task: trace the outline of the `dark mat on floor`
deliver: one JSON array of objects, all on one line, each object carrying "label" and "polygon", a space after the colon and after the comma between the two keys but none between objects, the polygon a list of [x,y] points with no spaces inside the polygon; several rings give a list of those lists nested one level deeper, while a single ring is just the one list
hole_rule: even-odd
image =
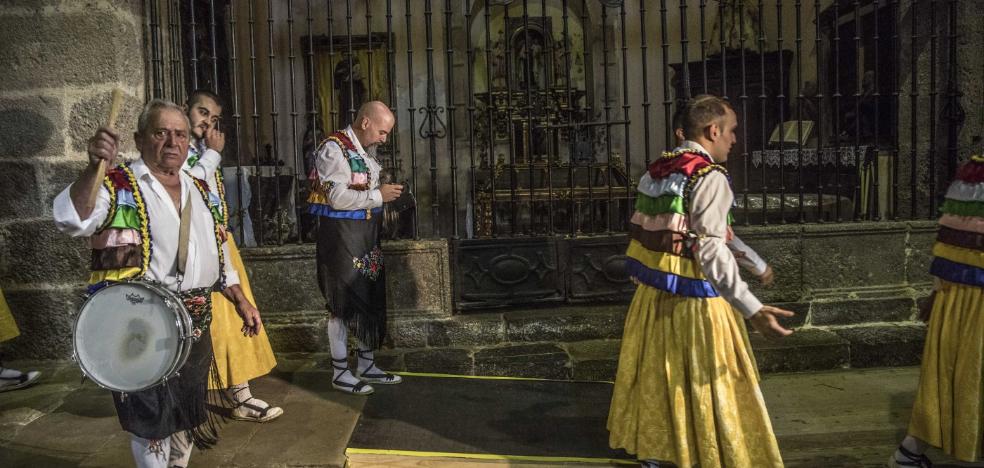
[{"label": "dark mat on floor", "polygon": [[612,389],[612,384],[600,383],[407,376],[402,384],[393,386],[375,385],[376,392],[369,397],[349,443],[349,448],[427,452],[442,452],[529,456],[633,459],[630,455],[609,448],[606,424]]}]

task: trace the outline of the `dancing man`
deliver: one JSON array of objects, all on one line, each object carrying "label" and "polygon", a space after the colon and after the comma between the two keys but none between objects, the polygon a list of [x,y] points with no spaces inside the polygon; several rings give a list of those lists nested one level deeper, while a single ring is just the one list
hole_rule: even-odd
[{"label": "dancing man", "polygon": [[759,332],[771,338],[791,334],[777,322],[777,318],[791,316],[792,312],[761,304],[740,277],[734,254],[726,244],[732,234],[729,224],[733,195],[727,172],[722,166],[736,140],[737,117],[726,100],[703,94],[688,102],[682,121],[687,144],[654,160],[638,185],[636,211],[631,220],[626,270],[638,285],[627,315],[609,417],[610,445],[635,454],[647,466],[659,466],[660,461],[669,461],[681,467],[782,467],[782,462],[758,383],[757,367],[749,345],[743,317]]}]

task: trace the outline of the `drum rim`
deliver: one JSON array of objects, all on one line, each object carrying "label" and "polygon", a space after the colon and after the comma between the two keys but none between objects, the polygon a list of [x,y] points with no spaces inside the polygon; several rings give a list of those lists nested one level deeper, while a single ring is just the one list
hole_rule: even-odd
[{"label": "drum rim", "polygon": [[[195,338],[192,333],[193,325],[190,314],[178,295],[158,282],[144,278],[136,278],[110,282],[104,287],[86,296],[85,300],[80,307],[73,320],[72,336],[73,358],[80,368],[84,376],[103,389],[123,393],[139,392],[162,384],[177,374],[177,370],[186,362]],[[174,313],[174,322],[179,334],[178,339],[178,350],[173,361],[163,377],[159,378],[151,384],[137,389],[121,389],[105,383],[96,377],[84,364],[78,353],[79,347],[77,343],[79,322],[86,307],[96,296],[106,289],[122,285],[136,285],[144,287],[164,297],[166,306]]]}]

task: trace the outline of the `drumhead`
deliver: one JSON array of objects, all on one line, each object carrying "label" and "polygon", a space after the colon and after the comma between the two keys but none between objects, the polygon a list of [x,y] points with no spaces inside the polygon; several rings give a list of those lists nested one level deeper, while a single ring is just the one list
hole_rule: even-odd
[{"label": "drumhead", "polygon": [[109,389],[125,392],[134,392],[156,385],[166,376],[180,357],[182,348],[181,333],[177,320],[177,312],[164,302],[164,297],[150,286],[135,282],[114,284],[97,291],[85,303],[76,320],[74,338],[76,358],[85,373],[98,384]]}]

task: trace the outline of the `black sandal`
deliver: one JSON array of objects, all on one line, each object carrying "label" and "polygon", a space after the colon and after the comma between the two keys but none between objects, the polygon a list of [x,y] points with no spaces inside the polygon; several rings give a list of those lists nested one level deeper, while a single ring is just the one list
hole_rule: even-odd
[{"label": "black sandal", "polygon": [[904,447],[900,445],[898,448],[899,453],[908,458],[908,461],[898,461],[893,453],[891,460],[896,466],[907,467],[932,468],[933,466],[932,462],[925,454],[916,454],[908,450]]},{"label": "black sandal", "polygon": [[[339,381],[340,378],[347,372],[355,377],[349,369],[347,359],[337,359],[332,358],[332,367],[337,370],[344,371],[332,380],[332,387],[337,390],[347,393],[357,395],[369,395],[373,393],[374,389],[364,381],[359,381],[355,384]],[[342,366],[336,365],[336,363],[345,363]]]},{"label": "black sandal", "polygon": [[[371,353],[373,350],[365,350],[357,349],[356,352],[359,358],[368,360],[370,364],[361,374],[356,376],[358,378],[366,382],[387,385],[398,384],[402,382],[402,377],[382,371],[382,370],[375,366],[374,358],[368,358],[363,355],[363,353]],[[374,369],[378,372],[372,373],[368,372]]]},{"label": "black sandal", "polygon": [[[15,383],[8,383],[0,386],[0,392],[9,391],[27,387],[35,383],[42,373],[35,371],[30,371],[26,373],[19,371],[19,375],[15,377],[0,377],[0,381],[9,381]],[[0,368],[1,373],[5,368]]]},{"label": "black sandal", "polygon": [[247,415],[245,416],[237,415],[234,410],[231,415],[232,419],[237,420],[255,422],[266,422],[274,419],[282,415],[283,411],[281,408],[270,405],[269,404],[264,408],[248,403],[250,401],[256,398],[250,397],[245,401],[238,404],[236,408],[244,407],[258,413],[258,416],[253,417]]}]

